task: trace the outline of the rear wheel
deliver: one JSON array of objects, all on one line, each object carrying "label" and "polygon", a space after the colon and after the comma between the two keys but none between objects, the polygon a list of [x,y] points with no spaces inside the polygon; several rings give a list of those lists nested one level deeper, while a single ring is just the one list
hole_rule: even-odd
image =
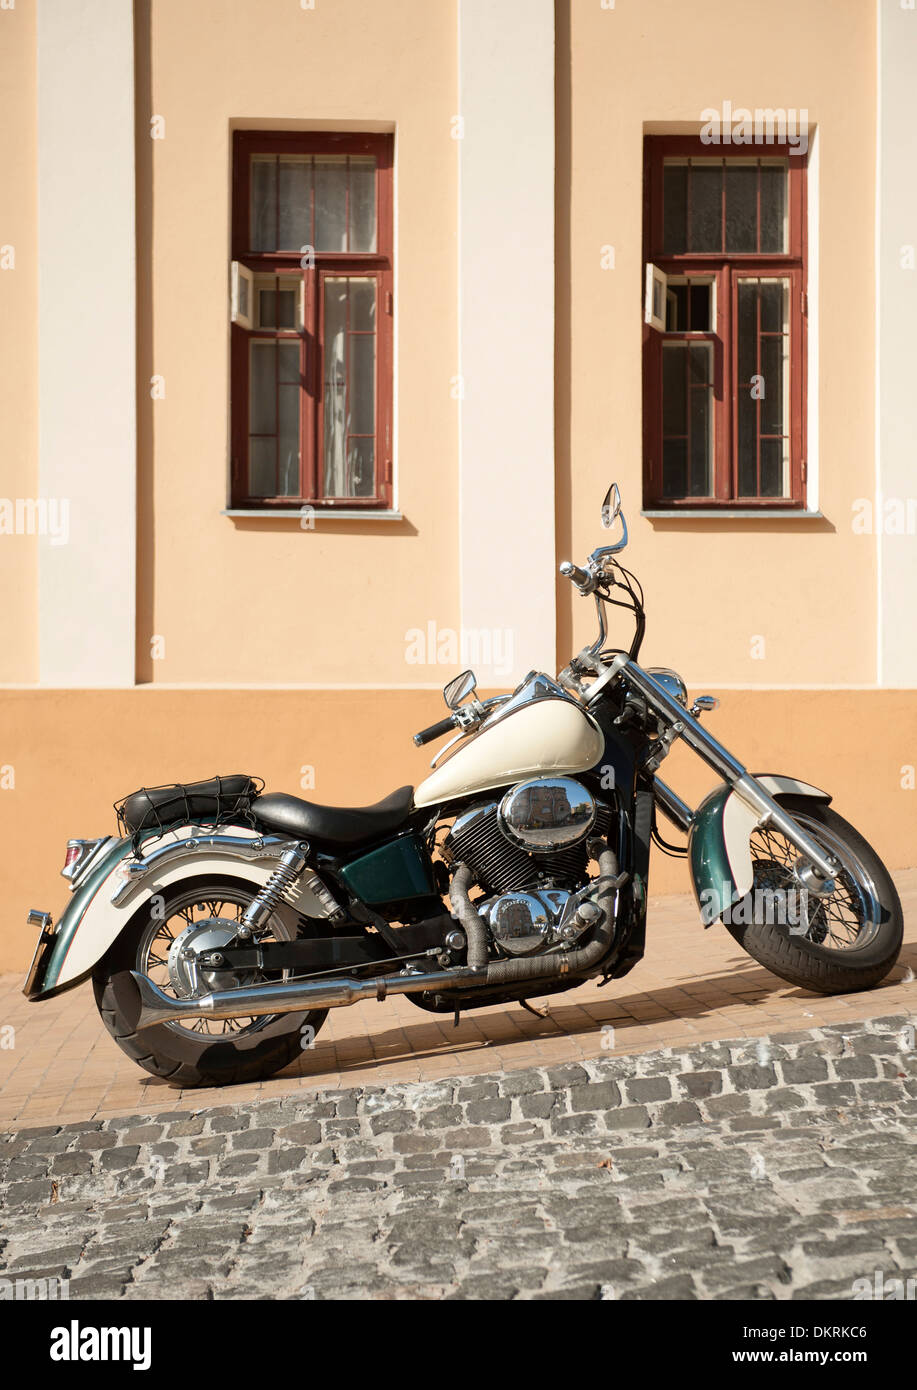
[{"label": "rear wheel", "polygon": [[867,841],[832,808],[806,798],[779,798],[798,823],[842,864],[831,893],[820,896],[806,890],[794,871],[800,853],[787,838],[768,825],[753,832],[750,845],[754,876],[753,892],[731,909],[731,921],[723,919],[732,936],[755,960],[789,983],[814,992],[833,994],[861,991],[879,983],[895,965],[902,943],[903,921],[900,900],[890,875]]},{"label": "rear wheel", "polygon": [[[146,1070],[182,1087],[231,1084],[265,1078],[286,1067],[311,1043],[328,1014],[326,1010],[236,1019],[195,1019],[158,1024],[138,1031],[135,1027],[139,995],[130,974],[131,970],[147,976],[168,995],[185,998],[194,990],[182,952],[191,943],[210,948],[227,944],[245,907],[257,893],[259,886],[237,878],[220,876],[177,883],[162,897],[151,899],[118,938],[92,976],[96,1001],[106,1028],[123,1051]],[[236,974],[203,971],[197,992],[257,983],[262,976],[253,971]],[[289,908],[280,907],[272,918],[264,939],[287,940],[295,938],[299,919]]]}]

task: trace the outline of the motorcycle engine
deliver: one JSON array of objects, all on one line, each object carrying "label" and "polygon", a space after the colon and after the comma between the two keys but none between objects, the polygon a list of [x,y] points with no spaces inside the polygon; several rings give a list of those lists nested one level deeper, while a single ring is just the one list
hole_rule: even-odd
[{"label": "motorcycle engine", "polygon": [[500,801],[484,799],[457,817],[442,847],[448,864],[466,863],[489,896],[475,905],[489,926],[494,943],[506,955],[529,955],[555,948],[570,947],[593,925],[599,913],[587,899],[591,890],[587,875],[590,856],[586,841],[591,837],[606,838],[612,823],[612,809],[596,800],[580,782],[564,776],[527,781],[510,789]]}]

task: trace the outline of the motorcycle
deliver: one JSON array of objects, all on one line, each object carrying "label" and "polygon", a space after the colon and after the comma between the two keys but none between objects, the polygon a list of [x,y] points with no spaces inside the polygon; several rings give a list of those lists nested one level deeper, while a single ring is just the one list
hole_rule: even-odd
[{"label": "motorcycle", "polygon": [[[418,747],[452,733],[420,787],[403,786],[374,806],[331,808],[264,788],[259,779],[239,775],[137,791],[116,806],[122,834],[69,842],[63,871],[73,894],[58,923],[42,911],[28,914],[40,936],[23,991],[33,1001],[50,998],[91,977],[101,1018],[118,1045],[144,1069],[184,1087],[246,1081],[277,1073],[311,1044],[331,1008],[404,993],[421,1009],[442,1013],[516,1002],[624,977],[644,955],[650,847],[687,858],[704,926],[720,920],[750,956],[789,984],[827,994],[866,990],[886,977],[901,950],[902,912],[894,884],[873,848],[831,808],[830,794],[791,776],[749,773],[699,722],[719,701],[702,695],[689,704],[685,683],[674,671],[637,664],[646,622],[641,585],[617,558],[629,539],[616,484],[602,503],[602,525],[619,536],[593,552],[583,568],[566,561],[559,569],[597,608],[599,636],[555,678],[533,670],[512,693],[479,699],[474,674],[466,670],[444,688],[448,715],[413,737]],[[660,764],[680,739],[722,779],[694,809],[657,776]],[[610,647],[605,616],[612,605],[631,612],[636,625],[629,649]],[[660,814],[686,839],[674,845],[658,829]]]}]

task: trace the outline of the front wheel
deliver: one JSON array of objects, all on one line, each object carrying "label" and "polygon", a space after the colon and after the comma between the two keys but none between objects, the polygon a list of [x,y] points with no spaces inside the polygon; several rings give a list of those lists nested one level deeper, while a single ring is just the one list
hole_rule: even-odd
[{"label": "front wheel", "polygon": [[[158,900],[150,899],[119,936],[92,975],[95,995],[102,1021],[120,1048],[144,1069],[180,1087],[215,1086],[256,1080],[272,1075],[287,1066],[309,1046],[327,1016],[327,1010],[236,1019],[192,1019],[186,1023],[173,1021],[136,1030],[138,992],[129,972],[138,971],[171,996],[188,997],[190,981],[185,978],[182,950],[194,941],[207,948],[229,944],[242,913],[259,889],[257,885],[229,876],[183,881]],[[297,931],[297,916],[287,907],[281,907],[271,916],[267,938],[293,940]],[[230,980],[226,972],[203,972],[200,993],[215,987],[258,983],[256,971],[245,971]]]},{"label": "front wheel", "polygon": [[794,873],[800,851],[772,826],[756,828],[750,841],[754,878],[752,892],[722,917],[732,936],[756,961],[792,985],[821,994],[839,994],[864,990],[879,984],[895,964],[902,944],[903,920],[899,897],[889,873],[866,840],[843,818],[826,805],[803,798],[780,797],[780,803],[807,832],[842,864],[831,893],[821,896],[808,891]]}]

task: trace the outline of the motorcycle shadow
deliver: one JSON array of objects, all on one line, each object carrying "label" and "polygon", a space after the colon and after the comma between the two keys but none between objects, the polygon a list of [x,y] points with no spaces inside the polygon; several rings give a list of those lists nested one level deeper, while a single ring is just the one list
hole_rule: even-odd
[{"label": "motorcycle shadow", "polygon": [[[591,981],[563,996],[530,997],[531,1008],[547,1011],[542,1018],[513,1003],[463,1013],[456,1028],[451,1015],[427,1015],[413,1024],[407,1013],[414,1007],[400,999],[398,1024],[369,1033],[349,1034],[316,1045],[312,1052],[277,1074],[277,1080],[306,1079],[332,1074],[352,1076],[404,1063],[407,1074],[410,1064],[465,1053],[471,1059],[487,1048],[492,1059],[485,1069],[500,1071],[504,1054],[518,1066],[518,1050],[532,1044],[598,1034],[595,1056],[677,1045],[688,1046],[711,1040],[710,1025],[723,1021],[716,1034],[722,1040],[749,1032],[792,1031],[839,1019],[823,1017],[817,1005],[827,997],[789,985],[747,958],[739,955],[728,967],[701,978],[693,976],[630,994],[602,995]],[[878,1015],[888,1010],[881,997],[917,974],[917,945],[905,946],[891,976],[869,993]],[[603,1029],[614,1028],[613,1047],[603,1047]],[[534,1051],[530,1065],[565,1059],[544,1057]],[[779,998],[784,1007],[767,1008]],[[659,1037],[647,1036],[656,1028]],[[582,1055],[592,1054],[587,1044]],[[854,995],[833,996],[851,1000]],[[739,1011],[747,1008],[747,1020]]]}]

